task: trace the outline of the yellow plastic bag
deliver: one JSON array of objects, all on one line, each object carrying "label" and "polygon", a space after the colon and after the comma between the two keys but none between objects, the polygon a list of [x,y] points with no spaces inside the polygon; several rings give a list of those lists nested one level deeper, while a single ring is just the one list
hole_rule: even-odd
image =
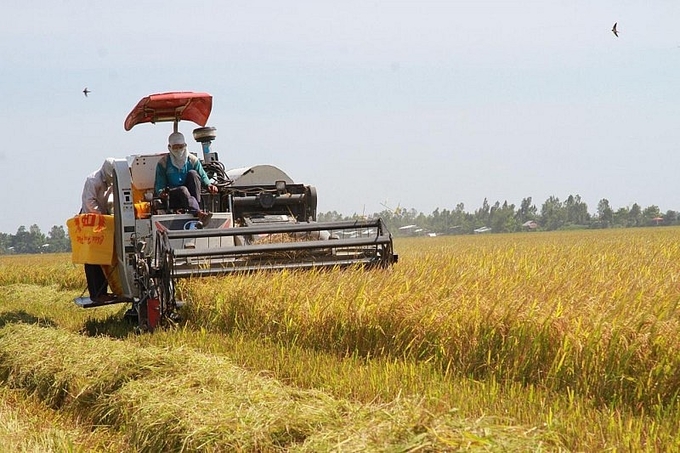
[{"label": "yellow plastic bag", "polygon": [[150,202],[140,202],[134,203],[135,217],[137,219],[144,219],[150,217],[151,213],[151,206]]},{"label": "yellow plastic bag", "polygon": [[108,285],[112,293],[121,297],[124,293],[120,277],[118,270],[119,268],[118,263],[113,265],[102,265],[102,268],[107,279]]},{"label": "yellow plastic bag", "polygon": [[75,264],[88,264],[111,265],[115,262],[114,246],[115,230],[115,224],[113,215],[106,215],[89,213],[87,214],[79,214],[72,218],[67,220],[68,233],[71,241],[72,253],[72,262]]}]

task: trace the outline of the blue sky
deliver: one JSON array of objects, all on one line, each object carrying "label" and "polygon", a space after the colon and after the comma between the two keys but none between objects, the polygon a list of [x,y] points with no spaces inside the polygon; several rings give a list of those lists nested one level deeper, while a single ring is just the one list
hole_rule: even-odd
[{"label": "blue sky", "polygon": [[[319,210],[371,214],[387,206],[413,208],[426,214],[463,203],[468,212],[480,207],[484,199],[517,204],[530,196],[538,207],[550,196],[580,195],[594,214],[599,200],[606,197],[614,209],[635,204],[680,211],[678,183],[680,131],[680,36],[674,27],[680,13],[680,2],[661,0],[648,5],[638,1],[485,1],[202,1],[123,1],[114,2],[9,0],[0,17],[0,122],[4,144],[0,149],[2,209],[0,232],[15,233],[19,226],[37,224],[45,234],[78,211],[84,177],[99,167],[105,158],[164,151],[171,124],[139,125],[126,133],[122,122],[135,104],[147,94],[176,90],[203,91],[213,94],[213,112],[208,125],[218,128],[214,147],[227,169],[265,163],[279,166],[296,181],[314,185],[319,193]],[[180,129],[189,139],[194,123],[180,123]],[[619,38],[610,33],[614,22],[618,22]],[[86,85],[93,92],[86,99],[81,92]]]}]

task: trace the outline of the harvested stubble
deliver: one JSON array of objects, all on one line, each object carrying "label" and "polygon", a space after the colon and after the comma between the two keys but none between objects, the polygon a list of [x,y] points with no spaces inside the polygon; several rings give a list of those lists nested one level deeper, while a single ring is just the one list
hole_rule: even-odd
[{"label": "harvested stubble", "polygon": [[156,347],[140,347],[130,343],[101,338],[89,338],[52,328],[42,328],[34,325],[14,324],[0,329],[0,377],[6,385],[27,390],[53,408],[70,413],[97,426],[105,425],[119,430],[130,438],[130,451],[365,451],[445,450],[462,448],[539,450],[546,440],[543,430],[497,423],[493,418],[466,420],[455,417],[432,416],[418,407],[418,402],[401,399],[382,405],[373,404],[361,405],[333,398],[320,391],[296,389],[270,378],[242,370],[223,357],[208,356],[186,348],[169,350]]},{"label": "harvested stubble", "polygon": [[66,414],[49,409],[37,398],[28,396],[20,389],[11,389],[3,385],[0,389],[0,452],[34,452],[105,453],[128,452],[130,448],[124,443],[119,440],[119,436],[112,432],[103,432],[102,428],[93,430],[91,426],[82,423],[74,417],[70,417]]}]

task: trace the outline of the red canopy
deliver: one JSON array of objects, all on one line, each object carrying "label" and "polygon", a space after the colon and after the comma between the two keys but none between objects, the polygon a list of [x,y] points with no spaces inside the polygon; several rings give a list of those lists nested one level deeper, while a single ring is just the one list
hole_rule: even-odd
[{"label": "red canopy", "polygon": [[149,122],[153,123],[167,121],[173,121],[188,120],[204,127],[211,112],[212,104],[212,97],[210,94],[201,92],[168,92],[149,95],[149,96],[142,98],[129,114],[126,119],[124,125],[126,131],[131,130],[133,126],[142,123]]}]

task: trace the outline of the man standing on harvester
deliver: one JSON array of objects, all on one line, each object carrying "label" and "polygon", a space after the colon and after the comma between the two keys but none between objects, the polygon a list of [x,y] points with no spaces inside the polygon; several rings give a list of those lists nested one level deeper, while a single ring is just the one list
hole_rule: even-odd
[{"label": "man standing on harvester", "polygon": [[210,220],[213,214],[200,208],[201,188],[205,186],[212,195],[218,192],[218,188],[211,183],[198,157],[188,152],[187,146],[183,134],[179,132],[174,132],[169,136],[168,143],[169,154],[162,157],[157,163],[155,177],[155,193],[161,197],[168,200],[169,209],[184,210],[197,216],[200,222],[204,225]]},{"label": "man standing on harvester", "polygon": [[[97,214],[111,214],[109,211],[108,201],[113,188],[113,180],[114,158],[107,158],[100,169],[87,176],[83,189],[81,198],[82,204],[80,212],[82,214],[94,213]],[[114,299],[116,297],[106,292],[109,284],[104,271],[100,265],[94,264],[84,264],[85,272],[90,299],[94,302],[103,303]]]}]

